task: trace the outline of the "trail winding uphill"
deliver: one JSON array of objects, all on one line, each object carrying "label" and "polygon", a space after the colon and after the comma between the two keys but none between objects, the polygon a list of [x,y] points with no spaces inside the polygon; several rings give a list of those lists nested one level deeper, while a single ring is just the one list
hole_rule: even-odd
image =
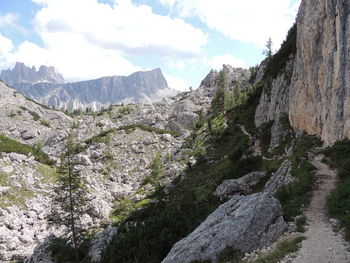
[{"label": "trail winding uphill", "polygon": [[326,199],[332,189],[334,189],[336,181],[336,175],[335,171],[331,170],[326,164],[322,163],[322,156],[317,156],[312,163],[317,169],[317,186],[313,193],[310,205],[306,213],[308,221],[308,229],[305,235],[307,239],[302,242],[302,246],[292,263],[350,263],[350,253],[347,246],[340,233],[336,233],[334,232],[327,216]]}]

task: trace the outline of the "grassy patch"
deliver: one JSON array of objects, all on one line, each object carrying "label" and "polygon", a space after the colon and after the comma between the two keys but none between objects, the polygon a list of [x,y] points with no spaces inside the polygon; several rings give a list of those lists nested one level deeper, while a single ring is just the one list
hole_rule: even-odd
[{"label": "grassy patch", "polygon": [[55,161],[51,160],[45,153],[38,149],[18,142],[0,134],[0,152],[12,153],[11,152],[27,155],[28,156],[33,155],[35,158],[35,160],[44,164],[51,165],[55,164]]},{"label": "grassy patch", "polygon": [[51,183],[56,181],[58,177],[57,170],[56,168],[43,164],[38,164],[35,169],[38,173],[39,174],[43,176],[43,182],[49,182]]},{"label": "grassy patch", "polygon": [[254,263],[277,263],[281,260],[288,254],[296,252],[300,249],[301,245],[301,242],[306,239],[303,237],[297,237],[293,239],[294,240],[281,242],[276,248],[276,249],[267,255],[263,256],[256,260],[252,262]]},{"label": "grassy patch", "polygon": [[0,206],[3,207],[11,206],[15,205],[19,207],[24,207],[25,203],[28,198],[34,197],[34,193],[30,191],[24,187],[15,187],[11,185],[11,181],[9,175],[5,173],[0,173],[0,185],[5,187],[9,187],[9,189],[2,195],[0,195]]},{"label": "grassy patch", "polygon": [[294,182],[286,186],[282,187],[276,192],[275,196],[280,202],[282,206],[283,210],[283,215],[284,219],[288,221],[292,221],[295,217],[302,214],[302,208],[308,205],[310,201],[313,183],[314,183],[314,175],[313,170],[315,169],[310,163],[305,160],[298,158],[296,158],[293,163],[292,168],[292,175],[298,179]]},{"label": "grassy patch", "polygon": [[305,232],[306,230],[305,228],[307,220],[306,216],[302,215],[303,216],[298,217],[295,221],[298,233],[299,232]]},{"label": "grassy patch", "polygon": [[328,163],[333,167],[337,169],[338,180],[336,188],[333,190],[327,200],[327,204],[330,215],[340,220],[341,224],[345,229],[345,235],[347,240],[350,241],[350,175],[350,141],[347,140],[337,142],[331,147],[327,148],[324,153],[329,159]]}]

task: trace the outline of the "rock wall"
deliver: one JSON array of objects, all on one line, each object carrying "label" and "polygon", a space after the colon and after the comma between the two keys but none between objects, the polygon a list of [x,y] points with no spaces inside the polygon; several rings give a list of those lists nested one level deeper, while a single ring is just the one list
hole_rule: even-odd
[{"label": "rock wall", "polygon": [[297,19],[297,51],[292,82],[290,90],[290,98],[289,117],[292,127],[296,130],[300,130],[320,136],[327,146],[337,140],[345,138],[350,138],[350,105],[349,101],[350,75],[350,2],[347,0],[310,0],[302,2]]},{"label": "rock wall", "polygon": [[[290,83],[289,79],[293,72],[294,57],[290,57],[285,67],[279,75],[274,79],[265,83],[264,84],[264,88],[262,94],[260,98],[259,104],[256,110],[255,119],[255,124],[258,128],[262,124],[266,122],[273,121],[278,121],[283,115],[288,113],[289,109],[289,91]],[[260,66],[259,70],[266,67],[264,63]],[[261,76],[256,78],[262,80]]]}]

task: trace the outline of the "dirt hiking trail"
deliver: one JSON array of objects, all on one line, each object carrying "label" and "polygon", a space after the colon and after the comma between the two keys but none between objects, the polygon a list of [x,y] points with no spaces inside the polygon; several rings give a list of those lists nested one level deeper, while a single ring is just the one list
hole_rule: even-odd
[{"label": "dirt hiking trail", "polygon": [[326,164],[322,163],[323,156],[318,156],[311,162],[316,168],[316,186],[309,207],[306,212],[307,221],[308,225],[307,230],[304,235],[307,239],[302,242],[302,248],[296,253],[296,257],[292,261],[292,263],[350,263],[350,254],[348,250],[349,246],[345,242],[341,234],[334,232],[330,223],[327,214],[326,199],[331,190],[335,188],[336,180],[336,172],[330,169]]}]

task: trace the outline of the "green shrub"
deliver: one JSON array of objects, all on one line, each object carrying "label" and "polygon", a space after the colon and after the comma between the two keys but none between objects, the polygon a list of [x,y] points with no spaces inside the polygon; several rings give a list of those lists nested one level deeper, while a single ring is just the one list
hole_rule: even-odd
[{"label": "green shrub", "polygon": [[345,233],[346,239],[350,241],[350,175],[350,141],[346,139],[346,140],[336,142],[332,147],[328,147],[323,153],[330,159],[329,164],[333,167],[337,168],[337,174],[339,179],[336,187],[331,193],[327,200],[327,204],[330,215],[336,218],[341,221],[341,225],[345,228]]},{"label": "green shrub", "polygon": [[302,207],[303,207],[309,204],[311,196],[312,188],[314,181],[314,174],[313,172],[315,168],[308,162],[306,160],[296,157],[293,163],[292,168],[292,175],[298,180],[290,184],[281,188],[276,192],[275,196],[280,202],[282,206],[283,210],[283,216],[286,221],[291,221],[297,216],[302,214]]},{"label": "green shrub", "polygon": [[163,175],[164,169],[162,161],[160,155],[160,153],[157,153],[156,157],[155,157],[150,166],[151,170],[151,174],[143,179],[142,185],[145,185],[149,183],[155,187],[160,187],[160,180]]},{"label": "green shrub", "polygon": [[297,237],[290,241],[284,241],[279,244],[278,245],[275,250],[274,250],[270,253],[252,262],[253,263],[277,263],[279,262],[288,254],[296,252],[300,249],[301,243],[306,238],[302,237]]},{"label": "green shrub", "polygon": [[30,115],[32,116],[34,121],[38,121],[40,119],[40,115],[33,111],[29,111]]},{"label": "green shrub", "polygon": [[50,123],[48,121],[44,120],[40,120],[41,125],[48,127],[51,127]]},{"label": "green shrub", "polygon": [[55,164],[55,161],[51,160],[46,154],[39,149],[20,143],[5,136],[0,134],[0,152],[4,152],[9,153],[13,152],[26,155],[33,155],[35,158],[35,160],[44,164],[51,165]]},{"label": "green shrub", "polygon": [[12,110],[8,116],[10,118],[14,118],[16,115]]},{"label": "green shrub", "polygon": [[271,129],[274,122],[272,121],[271,121],[261,125],[259,128],[258,135],[261,142],[261,149],[264,154],[268,153],[268,150],[270,146],[271,138]]},{"label": "green shrub", "polygon": [[282,44],[280,50],[274,55],[272,57],[268,59],[268,62],[267,67],[265,73],[265,78],[268,77],[274,79],[281,73],[281,69],[284,69],[286,64],[289,59],[291,55],[295,55],[297,49],[296,46],[297,29],[297,25],[296,22],[288,32],[286,39]]},{"label": "green shrub", "polygon": [[306,231],[305,226],[307,221],[305,220],[307,220],[306,216],[303,215],[303,216],[298,217],[295,222],[296,223],[297,231],[300,232],[304,232]]}]

